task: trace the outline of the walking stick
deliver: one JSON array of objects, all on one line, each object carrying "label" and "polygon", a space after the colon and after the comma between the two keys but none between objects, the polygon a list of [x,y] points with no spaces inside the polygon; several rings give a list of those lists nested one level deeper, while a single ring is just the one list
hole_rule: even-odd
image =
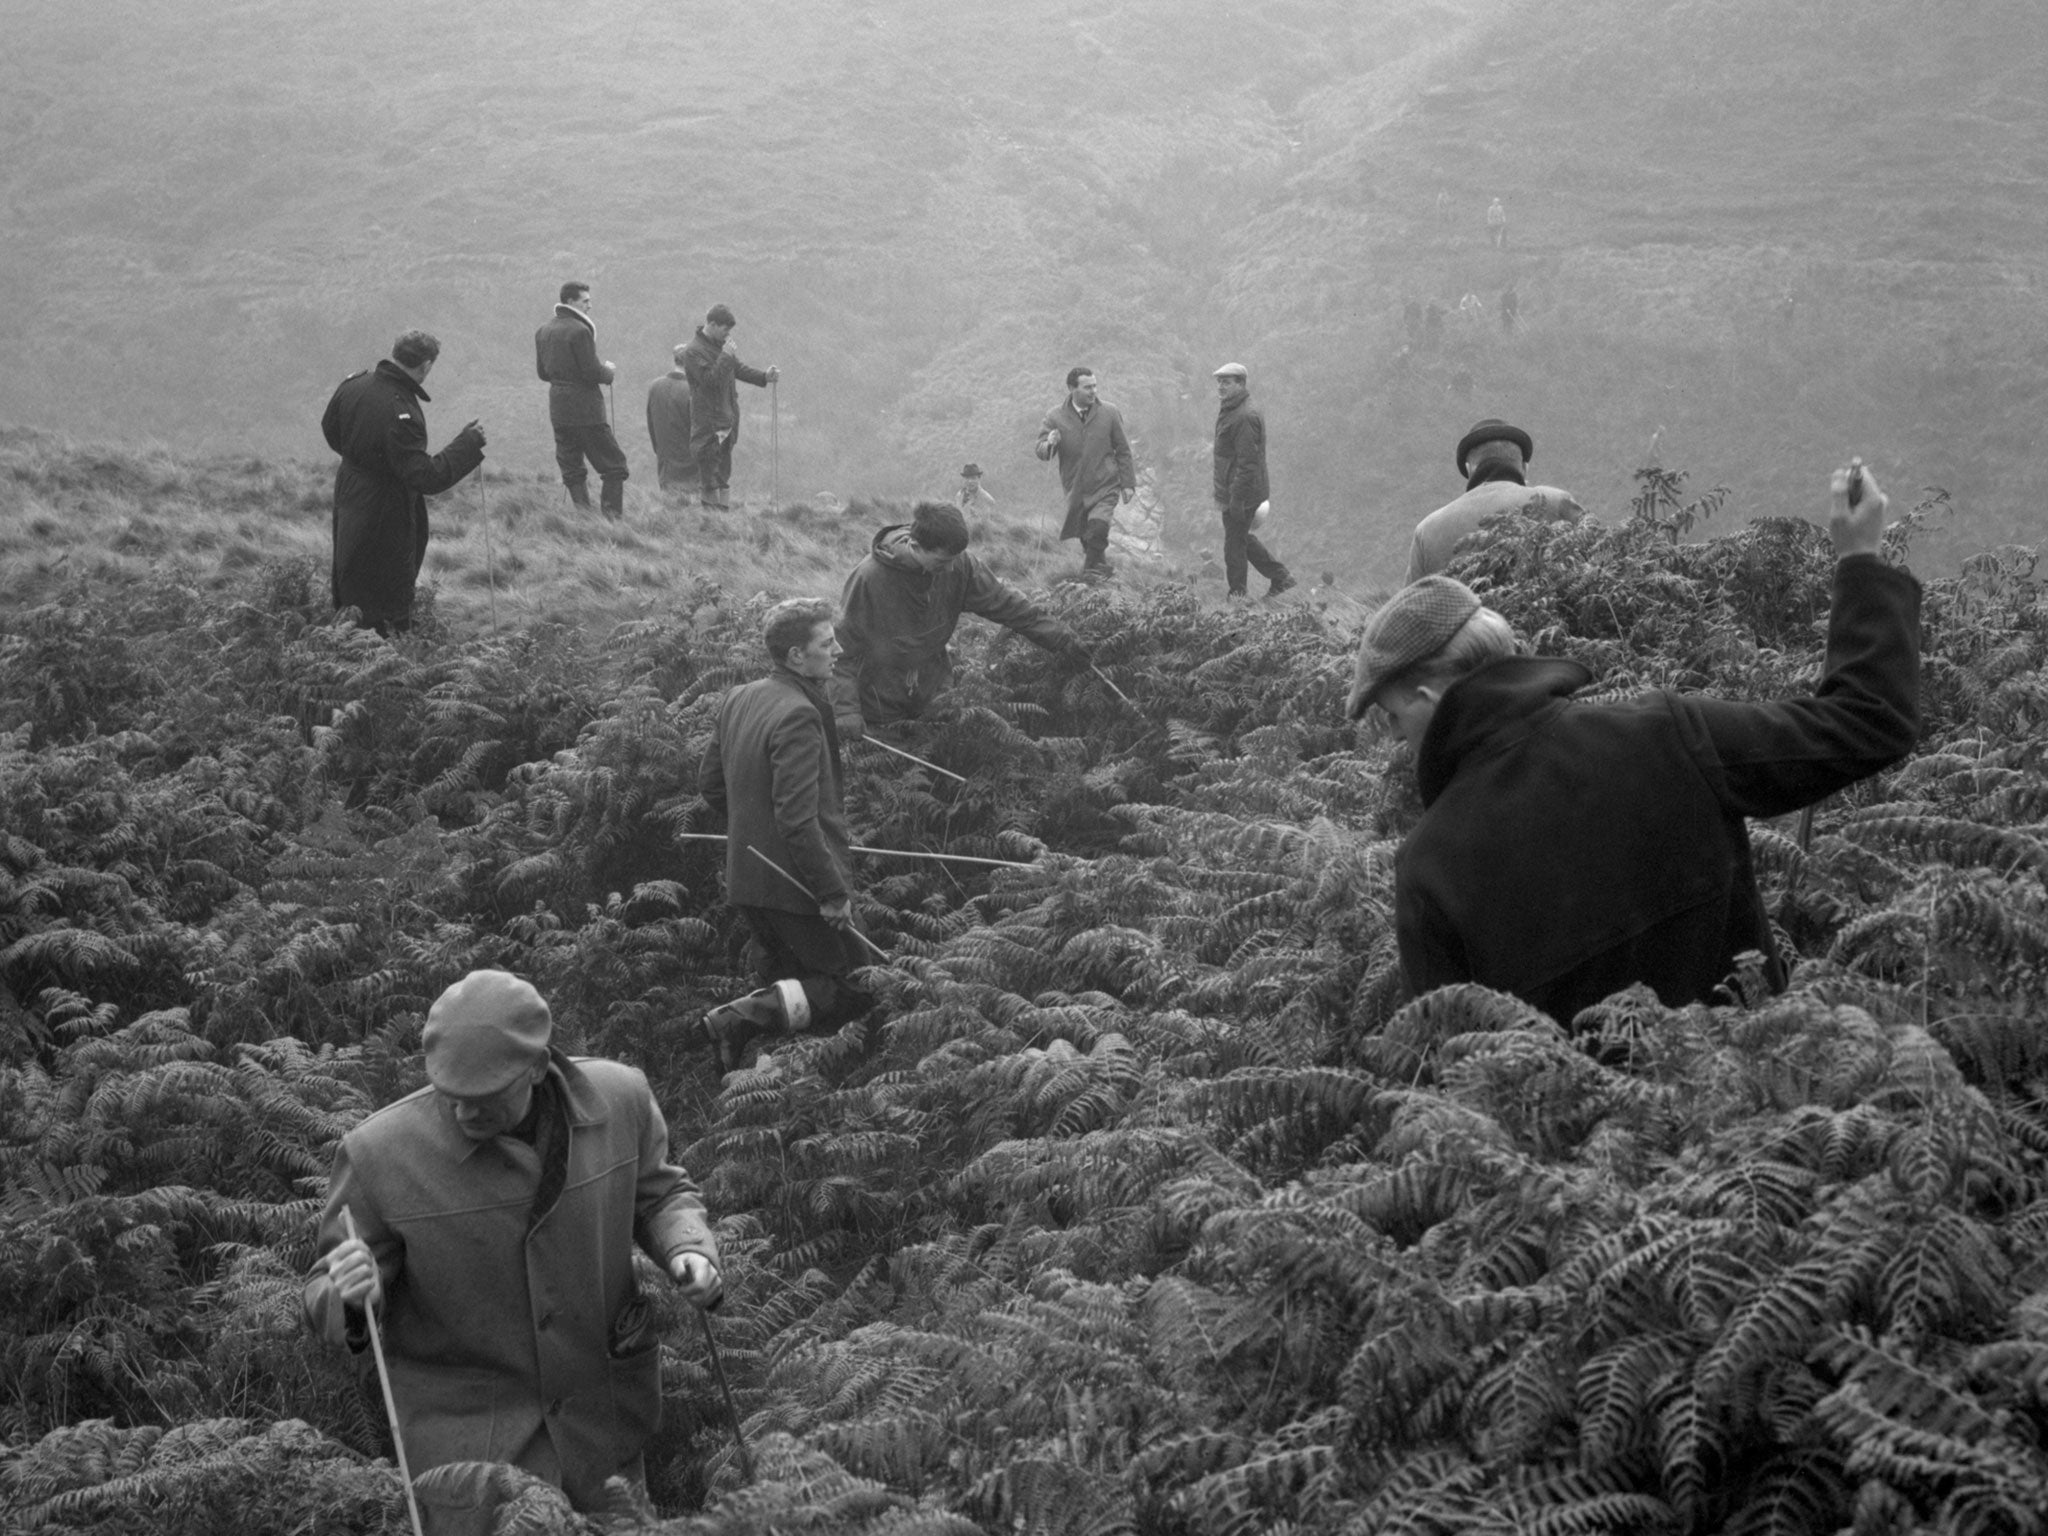
[{"label": "walking stick", "polygon": [[968,782],[966,777],[955,772],[943,768],[903,749],[898,748],[871,736],[864,736],[862,740],[900,758],[905,759],[926,769],[962,784]]},{"label": "walking stick", "polygon": [[[822,905],[815,893],[803,882],[776,863],[757,847],[750,846],[748,851],[791,884],[813,902]],[[885,965],[891,963],[891,956],[849,923],[847,930],[857,938]]]},{"label": "walking stick", "polygon": [[[384,1403],[415,1536],[424,1536],[424,1528],[412,1482],[381,1338],[381,1330],[374,1306],[366,1304],[364,1308]],[[345,1205],[342,1212],[346,1234],[350,1240],[359,1240],[351,1210]]]},{"label": "walking stick", "polygon": [[[851,844],[848,851],[865,855],[968,864],[987,867],[1023,869],[1038,869],[1039,865],[1022,862],[944,853],[927,850],[910,850],[878,848]],[[715,841],[723,843],[728,841],[727,834],[695,833],[671,833],[672,837],[679,840]]]},{"label": "walking stick", "polygon": [[[1089,669],[1109,690],[1112,694],[1133,711],[1143,716],[1144,712],[1096,665],[1090,663]],[[1149,715],[1144,717],[1150,719]]]},{"label": "walking stick", "polygon": [[723,1369],[721,1357],[712,1332],[707,1312],[700,1309],[698,1313],[709,1352],[714,1375],[720,1390],[731,1421],[743,1476],[748,1484],[754,1480],[754,1471],[739,1415]]},{"label": "walking stick", "polygon": [[481,514],[487,555],[487,573],[489,586],[491,622],[493,635],[498,633],[498,620],[496,600],[494,552],[490,528],[484,465],[478,462],[478,484]]},{"label": "walking stick", "polygon": [[770,510],[774,512],[779,506],[779,398],[777,381],[771,380],[769,385],[771,394],[771,489]]}]

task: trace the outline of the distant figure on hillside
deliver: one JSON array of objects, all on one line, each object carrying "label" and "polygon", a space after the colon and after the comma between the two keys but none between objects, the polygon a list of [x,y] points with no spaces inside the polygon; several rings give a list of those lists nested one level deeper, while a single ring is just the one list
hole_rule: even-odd
[{"label": "distant figure on hillside", "polygon": [[332,521],[332,598],[336,609],[358,608],[362,624],[388,636],[411,628],[415,583],[431,536],[425,497],[448,490],[483,462],[485,435],[477,421],[470,421],[438,455],[428,455],[423,405],[430,399],[423,385],[440,352],[436,337],[415,329],[397,337],[390,358],[341,382],[321,420],[324,438],[341,459],[336,472]]},{"label": "distant figure on hillside", "polygon": [[1096,376],[1092,368],[1077,365],[1067,373],[1067,398],[1043,419],[1034,450],[1040,460],[1057,460],[1062,485],[1067,495],[1067,511],[1060,535],[1061,541],[1079,538],[1084,553],[1083,576],[1102,578],[1114,573],[1106,554],[1115,509],[1135,496],[1137,483],[1130,444],[1118,407],[1099,399]]},{"label": "distant figure on hillside", "polygon": [[673,349],[674,367],[649,385],[646,407],[647,425],[657,460],[659,484],[664,495],[687,497],[697,485],[698,471],[692,448],[691,404],[692,390],[683,364],[689,343],[677,343]]},{"label": "distant figure on hillside", "polygon": [[538,329],[535,336],[537,377],[550,384],[549,401],[557,464],[575,507],[589,511],[586,460],[601,478],[601,511],[609,519],[623,516],[623,486],[628,477],[627,461],[610,422],[603,389],[615,376],[614,364],[597,358],[590,284],[577,281],[563,283],[553,317]]},{"label": "distant figure on hillside", "polygon": [[1413,582],[1443,569],[1449,563],[1459,542],[1490,518],[1511,512],[1552,521],[1577,521],[1585,510],[1572,495],[1555,487],[1526,485],[1525,467],[1533,461],[1533,440],[1526,431],[1493,417],[1474,425],[1458,443],[1454,459],[1460,474],[1468,476],[1466,492],[1428,515],[1416,527],[1406,581]]},{"label": "distant figure on hillside", "polygon": [[741,361],[730,335],[737,322],[732,310],[724,304],[714,304],[683,352],[683,366],[690,384],[693,452],[698,472],[702,506],[722,510],[728,507],[733,452],[739,432],[738,381],[765,388],[779,380],[779,368],[756,369]]},{"label": "distant figure on hillside", "polygon": [[1486,213],[1486,223],[1493,243],[1496,249],[1504,249],[1507,215],[1500,197],[1494,197]]},{"label": "distant figure on hillside", "polygon": [[831,689],[835,718],[842,738],[856,739],[868,729],[924,717],[953,679],[950,641],[962,613],[971,613],[1008,627],[1034,643],[1085,666],[1092,658],[1069,628],[998,577],[968,549],[969,527],[963,512],[947,503],[921,500],[913,509],[911,523],[883,527],[874,537],[870,551],[845,582],[837,634],[841,649]]},{"label": "distant figure on hillside", "polygon": [[977,463],[969,462],[963,466],[955,496],[956,503],[964,513],[973,512],[984,502],[991,510],[998,503],[982,484],[983,471]]},{"label": "distant figure on hillside", "polygon": [[[718,1251],[698,1188],[670,1157],[668,1125],[642,1071],[618,1061],[567,1055],[554,1045],[551,1009],[530,982],[500,970],[475,970],[440,993],[422,1031],[426,1084],[360,1121],[337,1144],[302,1306],[307,1327],[327,1345],[348,1349],[367,1374],[371,1313],[377,1317],[403,1444],[414,1474],[459,1463],[509,1463],[561,1489],[579,1512],[607,1510],[611,1476],[644,1485],[643,1449],[662,1416],[660,1324],[634,1273],[637,1246],[695,1307],[711,1306],[722,1290]],[[428,1536],[464,1536],[493,1529],[494,1502],[478,1467],[423,1481],[420,1496]]]},{"label": "distant figure on hillside", "polygon": [[834,1029],[865,1010],[873,1000],[849,978],[868,958],[851,912],[850,848],[842,796],[841,741],[826,691],[839,650],[830,603],[801,597],[779,603],[763,617],[763,639],[772,662],[768,677],[733,689],[725,697],[699,771],[699,789],[715,814],[727,819],[726,890],[752,935],[747,956],[764,987],[709,1012],[703,1021],[727,1071],[739,1066],[747,1047],[757,1036]]},{"label": "distant figure on hillside", "polygon": [[1512,334],[1518,320],[1519,312],[1519,301],[1516,287],[1512,284],[1500,295],[1499,308],[1503,330]]},{"label": "distant figure on hillside", "polygon": [[1266,432],[1263,414],[1249,402],[1248,372],[1241,363],[1226,363],[1215,371],[1219,401],[1213,452],[1213,497],[1222,519],[1227,598],[1247,597],[1247,564],[1269,580],[1268,597],[1280,595],[1298,584],[1283,562],[1271,553],[1252,530],[1256,518],[1269,503],[1270,491],[1266,458]]},{"label": "distant figure on hillside", "polygon": [[1462,319],[1475,322],[1483,318],[1484,310],[1483,302],[1475,292],[1467,292],[1461,299],[1457,309]]},{"label": "distant figure on hillside", "polygon": [[1436,216],[1439,223],[1449,223],[1451,215],[1451,201],[1446,190],[1440,190],[1435,199],[1435,206]]},{"label": "distant figure on hillside", "polygon": [[1904,758],[1917,740],[1919,583],[1880,554],[1887,501],[1866,472],[1859,502],[1848,500],[1853,465],[1833,472],[1829,496],[1836,564],[1823,679],[1810,697],[1750,703],[1659,690],[1605,705],[1572,699],[1592,678],[1576,660],[1519,656],[1511,626],[1459,581],[1433,574],[1402,589],[1367,621],[1346,708],[1353,719],[1376,708],[1413,750],[1424,813],[1396,857],[1393,910],[1402,970],[1415,994],[1464,981],[1511,993],[1568,1026],[1583,1009],[1637,982],[1671,1006],[1711,1001],[1746,951],[1761,951],[1772,988],[1788,979],[1753,872],[1745,817],[1782,815],[1809,805]]}]

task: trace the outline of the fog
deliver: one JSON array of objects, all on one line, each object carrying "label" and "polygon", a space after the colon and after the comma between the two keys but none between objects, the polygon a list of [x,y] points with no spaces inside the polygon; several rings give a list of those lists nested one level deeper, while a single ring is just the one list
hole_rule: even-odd
[{"label": "fog", "polygon": [[[1214,541],[1205,483],[1216,364],[1243,361],[1269,420],[1280,546],[1295,562],[1380,578],[1399,574],[1408,526],[1459,489],[1450,447],[1474,418],[1505,414],[1535,434],[1537,472],[1611,519],[1626,515],[1631,470],[1653,460],[1734,492],[1722,519],[1816,510],[1823,467],[1860,450],[1892,484],[1946,486],[1962,510],[1943,553],[2040,533],[2025,458],[2048,395],[2048,103],[2036,71],[2048,34],[2039,0],[1986,0],[1968,7],[1635,0],[1100,0],[554,4],[550,3],[9,4],[0,101],[7,207],[0,419],[98,439],[324,461],[317,417],[332,386],[416,325],[442,337],[431,408],[436,438],[481,417],[497,465],[544,471],[552,453],[530,339],[566,277],[593,283],[600,353],[619,364],[615,414],[639,483],[652,483],[643,396],[711,302],[733,307],[742,358],[777,366],[781,493],[902,496],[940,490],[973,458],[1007,514],[1039,516],[1058,496],[1028,442],[1070,364],[1089,362],[1125,413],[1182,548]],[[769,396],[747,390],[738,492],[766,493]],[[1509,220],[1498,244],[1483,215],[1498,196]]]}]

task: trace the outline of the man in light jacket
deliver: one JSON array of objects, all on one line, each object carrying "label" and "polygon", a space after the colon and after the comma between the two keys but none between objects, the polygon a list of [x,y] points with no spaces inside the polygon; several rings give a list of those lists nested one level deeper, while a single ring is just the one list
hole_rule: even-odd
[{"label": "man in light jacket", "polygon": [[[423,1043],[429,1084],[365,1119],[338,1144],[304,1300],[306,1321],[318,1336],[369,1361],[367,1310],[378,1314],[404,1446],[415,1475],[454,1462],[508,1462],[561,1487],[578,1510],[603,1509],[607,1477],[640,1478],[642,1449],[660,1420],[660,1347],[631,1265],[636,1243],[699,1307],[714,1304],[721,1288],[717,1251],[696,1186],[669,1158],[667,1125],[643,1074],[616,1061],[568,1057],[551,1046],[551,1011],[532,985],[503,971],[480,970],[444,990],[427,1015]],[[488,1531],[489,1510],[441,1509],[431,1527],[440,1532]]]},{"label": "man in light jacket", "polygon": [[1494,417],[1476,423],[1457,444],[1454,460],[1460,474],[1468,477],[1465,493],[1426,516],[1415,529],[1406,581],[1411,582],[1442,570],[1450,563],[1459,542],[1491,518],[1512,512],[1542,520],[1575,522],[1585,515],[1584,509],[1570,493],[1552,486],[1526,484],[1526,467],[1533,462],[1533,440],[1526,431]]},{"label": "man in light jacket", "polygon": [[614,364],[599,359],[595,346],[591,290],[587,283],[572,281],[563,283],[554,316],[535,332],[537,376],[550,384],[550,415],[560,473],[576,507],[589,510],[586,462],[601,475],[601,509],[608,519],[623,516],[623,486],[628,477],[627,461],[611,425],[603,389],[615,376]]},{"label": "man in light jacket", "polygon": [[1130,444],[1118,407],[1099,398],[1094,370],[1078,365],[1067,373],[1067,398],[1043,419],[1034,450],[1038,459],[1057,462],[1068,505],[1060,540],[1079,539],[1084,553],[1083,575],[1093,578],[1107,577],[1114,571],[1106,555],[1115,508],[1135,496],[1137,483]]},{"label": "man in light jacket", "polygon": [[666,496],[687,497],[697,482],[697,467],[692,449],[691,390],[684,364],[688,343],[677,343],[673,350],[674,365],[670,371],[650,384],[646,404],[647,425],[657,460],[659,486]]}]

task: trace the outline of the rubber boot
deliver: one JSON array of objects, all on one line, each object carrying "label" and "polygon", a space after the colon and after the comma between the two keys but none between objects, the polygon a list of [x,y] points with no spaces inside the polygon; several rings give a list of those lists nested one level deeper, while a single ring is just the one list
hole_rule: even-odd
[{"label": "rubber boot", "polygon": [[603,514],[608,520],[620,520],[623,515],[623,499],[624,479],[606,479],[602,482],[600,503]]},{"label": "rubber boot", "polygon": [[795,1033],[810,1023],[810,1005],[799,982],[786,978],[708,1011],[704,1021],[705,1030],[718,1051],[723,1072],[738,1069],[748,1046],[761,1036]]},{"label": "rubber boot", "polygon": [[566,485],[574,508],[584,511],[591,511],[591,502],[588,494],[587,483],[581,481]]}]

